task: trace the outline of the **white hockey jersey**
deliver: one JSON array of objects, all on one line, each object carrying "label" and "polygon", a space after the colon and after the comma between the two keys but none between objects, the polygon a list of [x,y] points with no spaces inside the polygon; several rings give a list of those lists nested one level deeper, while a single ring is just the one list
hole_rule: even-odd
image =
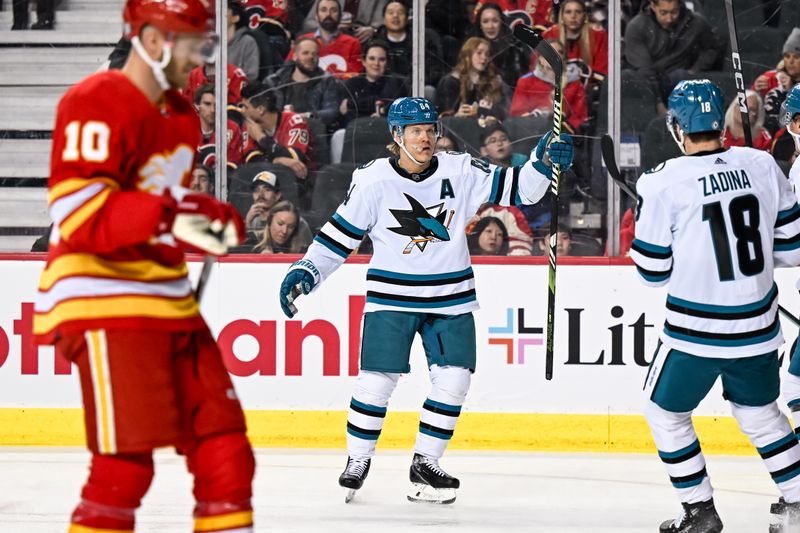
[{"label": "white hockey jersey", "polygon": [[800,156],[794,162],[791,167],[789,173],[789,179],[794,190],[796,195],[800,199]]},{"label": "white hockey jersey", "polygon": [[645,284],[657,286],[669,283],[666,318],[660,340],[669,347],[699,356],[728,358],[761,355],[777,349],[783,342],[777,311],[778,291],[773,274],[773,266],[792,266],[800,263],[800,209],[788,181],[769,153],[749,148],[733,148],[674,158],[642,175],[636,186],[640,198],[636,220],[636,236],[631,249],[631,255]]},{"label": "white hockey jersey", "polygon": [[473,272],[467,246],[465,226],[480,206],[487,201],[505,206],[533,204],[543,196],[550,182],[528,162],[518,167],[498,167],[464,153],[438,153],[424,173],[411,175],[398,166],[397,158],[377,159],[362,166],[354,172],[347,197],[315,238],[304,258],[313,262],[323,280],[341,265],[366,234],[370,236],[374,249],[368,270],[365,312],[382,310],[419,311],[450,315],[461,314],[478,309]]}]

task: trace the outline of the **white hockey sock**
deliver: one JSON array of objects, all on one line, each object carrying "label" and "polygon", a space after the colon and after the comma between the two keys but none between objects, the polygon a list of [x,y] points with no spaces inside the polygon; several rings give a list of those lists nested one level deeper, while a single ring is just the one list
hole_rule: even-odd
[{"label": "white hockey sock", "polygon": [[438,459],[443,455],[453,433],[470,384],[471,374],[468,369],[457,367],[440,367],[434,364],[430,370],[432,385],[431,393],[425,401],[420,416],[420,422],[414,452]]},{"label": "white hockey sock", "polygon": [[395,387],[400,374],[372,372],[362,370],[359,375],[354,393],[349,407],[347,427],[347,441],[348,453],[350,457],[372,457],[386,416],[388,401]]}]

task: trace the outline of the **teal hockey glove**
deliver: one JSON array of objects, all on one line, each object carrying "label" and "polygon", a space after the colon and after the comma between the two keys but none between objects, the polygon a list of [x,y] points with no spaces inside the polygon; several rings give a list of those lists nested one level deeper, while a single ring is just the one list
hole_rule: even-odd
[{"label": "teal hockey glove", "polygon": [[319,272],[316,267],[311,261],[305,260],[300,260],[292,265],[286,275],[281,285],[279,298],[282,311],[288,318],[292,318],[298,311],[293,301],[302,294],[309,294],[313,290],[320,280]]}]

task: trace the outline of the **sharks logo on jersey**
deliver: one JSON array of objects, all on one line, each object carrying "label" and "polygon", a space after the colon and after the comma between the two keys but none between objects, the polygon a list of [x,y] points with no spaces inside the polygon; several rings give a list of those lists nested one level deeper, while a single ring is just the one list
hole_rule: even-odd
[{"label": "sharks logo on jersey", "polygon": [[442,203],[428,207],[423,207],[421,203],[404,192],[405,197],[409,203],[411,209],[407,210],[401,209],[390,209],[390,211],[401,226],[387,229],[397,234],[410,237],[410,241],[403,250],[403,254],[410,254],[415,245],[423,253],[428,243],[433,242],[450,241],[450,236],[448,230],[455,211],[450,209],[449,214]]}]

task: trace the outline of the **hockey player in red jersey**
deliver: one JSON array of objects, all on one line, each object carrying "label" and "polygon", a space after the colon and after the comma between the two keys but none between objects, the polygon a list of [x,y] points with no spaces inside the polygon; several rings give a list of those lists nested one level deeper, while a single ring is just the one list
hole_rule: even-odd
[{"label": "hockey player in red jersey", "polygon": [[38,344],[49,344],[79,368],[87,445],[92,454],[89,476],[71,519],[70,533],[133,532],[135,512],[153,479],[153,448],[173,445],[185,458],[194,480],[194,532],[252,532],[251,486],[255,467],[243,413],[218,348],[202,317],[186,273],[185,246],[218,256],[243,240],[243,225],[233,206],[186,188],[190,181],[199,126],[193,106],[176,89],[185,86],[190,71],[212,48],[207,31],[211,18],[206,1],[127,0],[124,11],[126,34],[134,48],[122,70],[94,74],[67,91],[57,108],[49,184],[49,211],[54,223],[49,245],[49,257],[39,283],[33,327]]}]

